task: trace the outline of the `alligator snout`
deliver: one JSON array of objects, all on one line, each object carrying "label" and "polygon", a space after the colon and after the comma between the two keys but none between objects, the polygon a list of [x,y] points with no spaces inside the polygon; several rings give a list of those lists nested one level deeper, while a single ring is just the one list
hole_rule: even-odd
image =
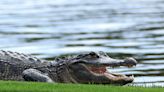
[{"label": "alligator snout", "polygon": [[138,65],[137,64],[137,62],[134,58],[130,57],[125,59],[124,58],[124,62],[122,62],[123,66],[127,66],[130,67]]}]

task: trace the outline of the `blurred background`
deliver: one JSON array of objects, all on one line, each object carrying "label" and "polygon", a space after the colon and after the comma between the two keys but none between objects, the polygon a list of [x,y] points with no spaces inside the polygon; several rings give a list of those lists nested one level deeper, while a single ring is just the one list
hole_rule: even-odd
[{"label": "blurred background", "polygon": [[22,53],[31,54],[42,59],[53,60],[55,57],[63,55],[71,55],[78,54],[83,52],[92,51],[103,51],[108,53],[111,57],[116,58],[135,57],[139,62],[138,66],[130,69],[126,68],[119,68],[111,70],[110,71],[126,74],[133,74],[135,77],[134,83],[131,85],[164,85],[164,0],[93,0],[28,0],[1,0],[0,3],[0,49],[20,52]]}]

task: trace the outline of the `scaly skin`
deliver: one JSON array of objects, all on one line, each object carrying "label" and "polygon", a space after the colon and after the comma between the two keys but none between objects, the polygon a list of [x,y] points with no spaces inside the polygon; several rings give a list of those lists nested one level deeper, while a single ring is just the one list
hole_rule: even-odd
[{"label": "scaly skin", "polygon": [[0,53],[0,80],[25,80],[22,77],[22,72],[26,69],[40,67],[45,67],[43,66],[47,67],[49,63],[50,62],[47,62],[43,60],[39,59],[35,57],[32,57],[32,56],[21,53],[13,52],[9,51],[5,51],[1,50]]}]

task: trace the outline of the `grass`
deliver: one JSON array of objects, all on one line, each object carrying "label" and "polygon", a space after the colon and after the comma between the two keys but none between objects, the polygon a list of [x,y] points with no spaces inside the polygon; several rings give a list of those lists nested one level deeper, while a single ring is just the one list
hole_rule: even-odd
[{"label": "grass", "polygon": [[0,92],[164,92],[164,88],[160,87],[162,88],[150,88],[140,87],[124,86],[119,86],[103,85],[94,85],[90,84],[86,85],[82,84],[63,84],[47,83],[25,82],[8,81],[0,81]]}]

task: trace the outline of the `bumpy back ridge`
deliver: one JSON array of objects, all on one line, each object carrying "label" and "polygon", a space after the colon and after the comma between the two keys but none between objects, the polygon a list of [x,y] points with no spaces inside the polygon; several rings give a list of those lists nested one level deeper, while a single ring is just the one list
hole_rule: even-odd
[{"label": "bumpy back ridge", "polygon": [[44,62],[44,60],[39,59],[30,55],[25,54],[16,52],[8,51],[0,50],[0,61],[7,62],[14,65],[22,65],[31,64],[29,65],[33,64],[36,65],[34,64],[39,64]]}]

